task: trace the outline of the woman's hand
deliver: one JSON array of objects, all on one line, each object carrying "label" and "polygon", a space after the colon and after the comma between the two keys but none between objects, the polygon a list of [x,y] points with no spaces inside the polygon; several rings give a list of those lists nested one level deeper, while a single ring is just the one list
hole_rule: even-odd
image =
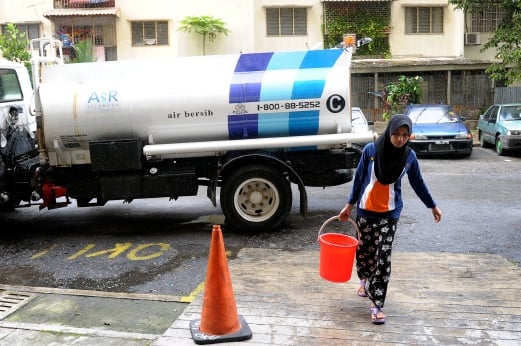
[{"label": "woman's hand", "polygon": [[348,203],[345,206],[340,212],[338,215],[338,218],[340,221],[347,222],[350,217],[353,206],[353,205]]},{"label": "woman's hand", "polygon": [[431,209],[434,217],[434,222],[438,223],[439,222],[440,222],[442,218],[442,214],[441,210],[437,207],[435,207]]}]

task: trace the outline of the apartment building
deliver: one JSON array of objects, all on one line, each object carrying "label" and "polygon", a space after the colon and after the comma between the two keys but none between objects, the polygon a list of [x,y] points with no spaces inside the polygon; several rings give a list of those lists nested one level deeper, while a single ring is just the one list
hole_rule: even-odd
[{"label": "apartment building", "polygon": [[222,19],[230,31],[228,36],[219,36],[215,41],[207,45],[207,54],[310,49],[323,47],[324,39],[335,15],[350,15],[374,13],[374,18],[388,22],[386,35],[392,57],[453,57],[486,60],[493,60],[494,52],[480,52],[481,44],[488,39],[501,19],[501,10],[494,8],[478,17],[467,16],[460,10],[456,10],[445,0],[295,0],[183,0],[179,1],[163,0],[44,0],[0,0],[0,27],[10,22],[17,24],[31,38],[43,35],[59,37],[67,33],[72,43],[88,38],[92,40],[100,59],[110,60],[164,56],[202,55],[202,40],[199,34],[187,34],[178,31],[180,21],[187,16],[209,15]]},{"label": "apartment building", "polygon": [[[379,101],[365,91],[379,91],[389,80],[395,80],[399,74],[425,74],[424,102],[445,102],[475,109],[483,108],[490,101],[490,92],[493,86],[483,72],[494,57],[494,51],[481,52],[480,49],[494,31],[502,17],[500,8],[491,8],[477,17],[468,15],[450,5],[446,0],[196,0],[60,0],[0,0],[0,30],[8,23],[14,23],[30,38],[41,36],[52,36],[63,39],[65,46],[87,39],[92,40],[97,60],[114,60],[203,55],[203,37],[195,33],[189,34],[179,31],[180,21],[187,16],[213,16],[225,22],[229,32],[228,36],[218,35],[214,42],[207,42],[205,48],[206,55],[248,52],[315,49],[331,46],[331,33],[339,21],[369,17],[374,22],[385,23],[380,39],[389,47],[386,56],[354,61],[353,71],[359,78],[353,78],[356,101],[369,114],[375,117],[381,112]],[[478,104],[473,99],[475,94],[460,95],[454,94],[457,89],[476,91],[469,84],[480,86]]]}]

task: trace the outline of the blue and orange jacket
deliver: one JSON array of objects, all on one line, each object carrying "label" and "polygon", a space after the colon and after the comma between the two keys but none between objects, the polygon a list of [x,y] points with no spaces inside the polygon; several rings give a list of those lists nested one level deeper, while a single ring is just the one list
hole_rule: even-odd
[{"label": "blue and orange jacket", "polygon": [[354,177],[353,187],[347,203],[349,203],[357,206],[357,215],[368,218],[373,217],[382,217],[399,219],[403,206],[403,202],[401,192],[401,179],[407,173],[410,184],[417,195],[428,209],[436,206],[436,205],[423,179],[415,152],[411,148],[408,155],[404,169],[397,181],[391,184],[385,185],[380,183],[377,179],[375,174],[374,165],[376,154],[376,148],[374,143],[368,143],[364,149]]}]

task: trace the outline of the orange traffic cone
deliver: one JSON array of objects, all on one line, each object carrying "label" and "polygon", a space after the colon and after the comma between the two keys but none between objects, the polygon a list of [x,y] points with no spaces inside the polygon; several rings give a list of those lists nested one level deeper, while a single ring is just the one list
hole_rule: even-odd
[{"label": "orange traffic cone", "polygon": [[252,333],[249,327],[242,317],[238,315],[232,286],[231,277],[228,268],[224,244],[221,229],[219,225],[214,225],[212,231],[212,235],[204,293],[201,319],[197,320],[191,321],[190,326],[193,340],[197,344],[205,344],[234,341],[239,341],[248,339],[252,337]]}]

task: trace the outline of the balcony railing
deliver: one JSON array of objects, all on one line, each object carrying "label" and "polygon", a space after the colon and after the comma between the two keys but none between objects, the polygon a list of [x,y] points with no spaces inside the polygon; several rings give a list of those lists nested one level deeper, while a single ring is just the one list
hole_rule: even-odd
[{"label": "balcony railing", "polygon": [[54,0],[54,9],[76,9],[97,8],[102,8],[115,7],[115,0]]}]

